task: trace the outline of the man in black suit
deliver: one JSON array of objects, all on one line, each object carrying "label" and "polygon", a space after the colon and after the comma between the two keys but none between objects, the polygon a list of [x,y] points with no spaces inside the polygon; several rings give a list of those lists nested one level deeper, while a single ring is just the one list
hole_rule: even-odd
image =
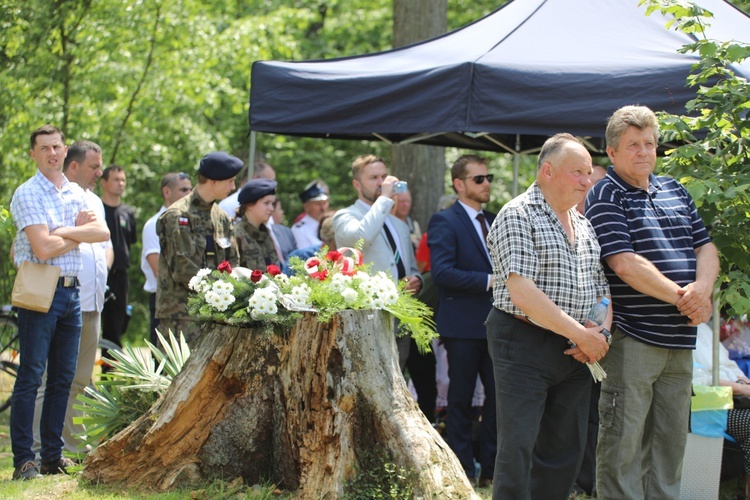
[{"label": "man in black suit", "polygon": [[448,369],[449,379],[447,419],[447,441],[461,462],[470,481],[476,478],[471,439],[472,419],[472,399],[478,375],[484,385],[486,398],[483,406],[479,448],[481,472],[477,480],[478,486],[483,487],[490,485],[494,468],[496,449],[496,427],[493,368],[489,354],[484,322],[492,306],[492,267],[486,244],[486,236],[496,215],[482,209],[482,204],[489,201],[492,175],[488,174],[487,160],[475,155],[463,155],[455,161],[451,170],[453,186],[459,200],[451,207],[433,215],[428,226],[428,244],[430,249],[432,277],[439,291],[436,323],[448,356]]}]

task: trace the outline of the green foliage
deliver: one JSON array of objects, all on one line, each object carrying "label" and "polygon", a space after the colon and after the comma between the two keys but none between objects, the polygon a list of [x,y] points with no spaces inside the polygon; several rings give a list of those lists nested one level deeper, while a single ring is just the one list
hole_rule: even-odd
[{"label": "green foliage", "polygon": [[[77,409],[84,412],[84,416],[74,418],[75,423],[86,426],[86,433],[82,438],[87,444],[96,445],[111,437],[148,411],[168,387],[174,377],[179,373],[190,354],[190,350],[181,333],[179,341],[169,331],[169,343],[157,330],[161,349],[148,343],[151,353],[146,353],[142,350],[126,346],[123,352],[110,350],[112,371],[104,375],[96,390],[86,387],[84,395],[77,396],[82,405],[73,405]],[[155,366],[154,357],[160,365]]]},{"label": "green foliage", "polygon": [[344,489],[344,499],[349,500],[374,500],[378,499],[401,500],[409,500],[413,497],[412,484],[414,477],[414,473],[394,463],[392,458],[388,452],[368,452],[361,459],[356,469],[357,473],[353,480],[345,482]]},{"label": "green foliage", "polygon": [[732,41],[719,41],[706,38],[705,28],[710,22],[712,14],[689,2],[673,1],[641,0],[648,5],[648,13],[657,10],[675,16],[670,26],[695,36],[696,41],[683,47],[680,52],[700,56],[688,80],[688,84],[696,89],[696,97],[687,104],[687,114],[680,116],[660,112],[659,117],[664,139],[668,141],[680,141],[682,145],[667,152],[663,164],[667,172],[685,185],[693,197],[704,221],[709,226],[714,242],[720,250],[721,272],[719,280],[721,286],[720,301],[730,307],[730,314],[746,314],[750,309],[750,262],[747,257],[750,249],[750,115],[750,83],[732,71],[731,65],[746,60],[750,55],[750,45]]}]

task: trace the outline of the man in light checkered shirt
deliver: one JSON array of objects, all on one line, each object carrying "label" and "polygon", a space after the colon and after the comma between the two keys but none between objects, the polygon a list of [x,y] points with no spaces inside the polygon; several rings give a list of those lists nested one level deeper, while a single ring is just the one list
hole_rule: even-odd
[{"label": "man in light checkered shirt", "polygon": [[[494,369],[498,432],[497,453],[493,482],[493,498],[567,498],[581,464],[586,436],[591,376],[584,363],[599,361],[609,348],[601,326],[583,327],[589,311],[609,290],[599,258],[600,249],[592,226],[575,208],[583,200],[591,183],[592,164],[590,155],[579,140],[569,134],[558,134],[545,142],[538,159],[537,179],[526,192],[505,205],[493,223],[487,240],[494,272],[493,307],[487,319],[487,338]],[[610,310],[604,326],[610,327]],[[578,347],[570,348],[573,341]]]},{"label": "man in light checkered shirt", "polygon": [[[13,479],[33,479],[45,474],[65,473],[67,467],[74,465],[70,459],[62,456],[63,444],[62,434],[68,397],[75,372],[82,324],[78,275],[82,267],[79,244],[103,242],[109,240],[109,231],[105,223],[88,207],[83,189],[63,175],[63,162],[67,154],[63,133],[56,127],[45,125],[30,134],[31,156],[39,169],[34,176],[16,189],[10,205],[12,216],[18,231],[13,246],[14,262],[19,268],[24,261],[57,266],[61,271],[50,309],[45,313],[18,307],[18,329],[20,349],[20,361],[11,404],[10,428],[14,465]],[[46,367],[47,381],[41,415],[41,468],[37,466],[32,448],[35,399]]]}]

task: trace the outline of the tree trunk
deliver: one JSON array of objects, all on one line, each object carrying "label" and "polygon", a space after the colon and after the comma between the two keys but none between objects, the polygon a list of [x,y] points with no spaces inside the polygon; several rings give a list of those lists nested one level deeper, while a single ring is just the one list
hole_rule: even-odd
[{"label": "tree trunk", "polygon": [[[393,174],[400,179],[408,182],[413,202],[411,216],[418,221],[423,231],[426,231],[430,216],[435,212],[440,198],[445,192],[445,148],[421,145],[396,145],[391,148],[391,164]],[[393,44],[395,48],[422,41],[445,33],[447,25],[447,0],[394,0]]]},{"label": "tree trunk", "polygon": [[285,490],[297,490],[298,498],[342,498],[346,482],[355,479],[356,467],[368,453],[389,453],[393,463],[413,472],[413,490],[416,496],[435,498],[477,498],[457,458],[418,409],[406,387],[398,363],[390,316],[378,311],[344,311],[327,323],[319,323],[313,314],[305,314],[288,334],[267,336],[246,328],[221,325],[205,331],[184,367],[163,396],[148,413],[94,451],[86,461],[83,478],[100,483],[131,483],[158,490],[197,484],[206,480],[243,478],[248,485],[270,480]]}]

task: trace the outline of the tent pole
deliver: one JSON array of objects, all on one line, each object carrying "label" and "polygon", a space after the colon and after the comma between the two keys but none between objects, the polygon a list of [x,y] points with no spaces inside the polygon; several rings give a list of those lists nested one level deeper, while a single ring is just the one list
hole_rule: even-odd
[{"label": "tent pole", "polygon": [[256,147],[256,132],[251,130],[250,135],[250,144],[248,162],[248,166],[247,179],[244,180],[243,183],[252,179],[253,174],[254,170],[254,163]]},{"label": "tent pole", "polygon": [[514,155],[513,166],[513,176],[512,193],[512,197],[515,198],[518,194],[518,181],[519,173],[520,157],[521,143],[520,138],[520,134],[516,134],[516,143]]},{"label": "tent pole", "polygon": [[712,386],[719,386],[719,362],[720,324],[719,307],[717,290],[714,288],[713,299],[712,330],[713,330],[712,355]]}]

